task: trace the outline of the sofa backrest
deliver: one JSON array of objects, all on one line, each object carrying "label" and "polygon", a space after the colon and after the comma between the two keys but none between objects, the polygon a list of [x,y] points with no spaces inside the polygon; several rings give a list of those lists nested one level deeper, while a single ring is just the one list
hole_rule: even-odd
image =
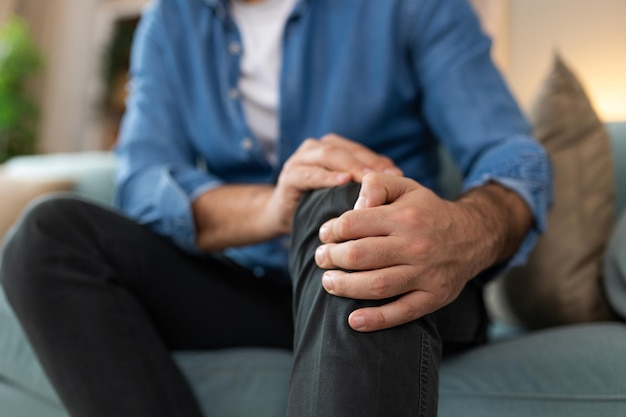
[{"label": "sofa backrest", "polygon": [[[615,173],[614,177],[615,185],[615,208],[616,218],[626,207],[626,122],[620,122],[618,123],[607,123],[606,126],[611,138]],[[461,188],[462,180],[461,174],[447,152],[442,149],[440,153],[441,166],[442,168],[439,178],[439,182],[443,195],[448,198],[453,198],[458,195]]]},{"label": "sofa backrest", "polygon": [[616,217],[626,208],[626,122],[622,122],[620,123],[608,123],[607,127],[612,139],[615,177]]}]

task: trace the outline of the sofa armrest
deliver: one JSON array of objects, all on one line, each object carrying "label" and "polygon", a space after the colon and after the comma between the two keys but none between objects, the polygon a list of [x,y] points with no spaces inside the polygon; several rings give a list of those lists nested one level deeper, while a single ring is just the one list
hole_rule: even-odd
[{"label": "sofa armrest", "polygon": [[110,152],[103,151],[66,153],[14,157],[4,165],[3,175],[23,179],[56,180],[70,181],[74,183],[74,191],[80,195],[108,206],[113,205],[114,191],[114,173],[116,164],[114,155]]}]

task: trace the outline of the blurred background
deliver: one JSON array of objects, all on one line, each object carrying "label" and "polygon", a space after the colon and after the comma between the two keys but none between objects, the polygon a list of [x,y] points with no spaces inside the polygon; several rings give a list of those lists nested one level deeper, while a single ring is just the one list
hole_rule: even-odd
[{"label": "blurred background", "polygon": [[[120,118],[124,108],[129,50],[133,32],[141,12],[149,0],[0,0],[0,137],[3,117],[33,142],[36,152],[50,153],[109,149],[115,141]],[[552,62],[553,53],[557,50],[582,79],[601,117],[606,121],[626,121],[626,0],[472,0],[486,29],[494,38],[494,57],[519,101],[526,110],[531,106],[533,97]],[[11,51],[21,51],[18,58],[13,57],[12,79],[20,78],[10,96],[2,93],[3,71]],[[24,102],[22,115],[16,115],[17,97]]]}]

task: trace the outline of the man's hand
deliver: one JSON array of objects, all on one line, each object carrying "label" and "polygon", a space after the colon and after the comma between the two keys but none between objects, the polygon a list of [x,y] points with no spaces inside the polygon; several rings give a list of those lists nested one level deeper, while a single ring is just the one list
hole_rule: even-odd
[{"label": "man's hand", "polygon": [[323,274],[323,286],[330,294],[357,299],[382,299],[398,296],[394,301],[382,306],[357,310],[349,316],[349,325],[357,331],[373,331],[396,326],[419,318],[435,311],[453,301],[469,280],[494,263],[503,262],[511,256],[529,229],[532,221],[529,209],[517,195],[496,184],[490,184],[472,191],[456,202],[443,200],[413,180],[381,174],[370,174],[364,178],[355,209],[329,221],[320,228],[320,239],[324,244],[316,251],[316,261],[319,267],[329,270]]},{"label": "man's hand", "polygon": [[365,174],[371,172],[384,172],[401,177],[402,173],[389,158],[375,153],[362,145],[330,133],[319,140],[313,139],[306,140],[284,165],[276,186],[264,185],[227,185],[208,191],[199,197],[193,204],[193,210],[197,231],[197,244],[200,249],[206,251],[221,250],[225,248],[263,242],[290,232],[294,213],[303,193],[309,190],[336,186],[352,181],[361,182]]},{"label": "man's hand", "polygon": [[268,206],[269,224],[275,224],[279,233],[289,233],[291,230],[293,215],[302,196],[306,191],[342,185],[350,181],[361,182],[366,173],[377,172],[398,176],[402,176],[402,172],[390,159],[385,156],[377,154],[360,144],[334,134],[329,134],[318,140],[308,138],[286,162],[281,173]]}]

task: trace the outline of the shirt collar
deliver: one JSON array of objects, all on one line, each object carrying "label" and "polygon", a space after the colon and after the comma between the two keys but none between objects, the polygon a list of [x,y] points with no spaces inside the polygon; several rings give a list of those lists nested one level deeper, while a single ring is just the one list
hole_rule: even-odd
[{"label": "shirt collar", "polygon": [[[203,0],[204,4],[205,3],[215,11],[218,16],[226,16],[228,8],[228,0]],[[305,8],[308,4],[310,0],[298,0],[298,1],[295,7],[293,15],[297,16],[302,14]]]}]

